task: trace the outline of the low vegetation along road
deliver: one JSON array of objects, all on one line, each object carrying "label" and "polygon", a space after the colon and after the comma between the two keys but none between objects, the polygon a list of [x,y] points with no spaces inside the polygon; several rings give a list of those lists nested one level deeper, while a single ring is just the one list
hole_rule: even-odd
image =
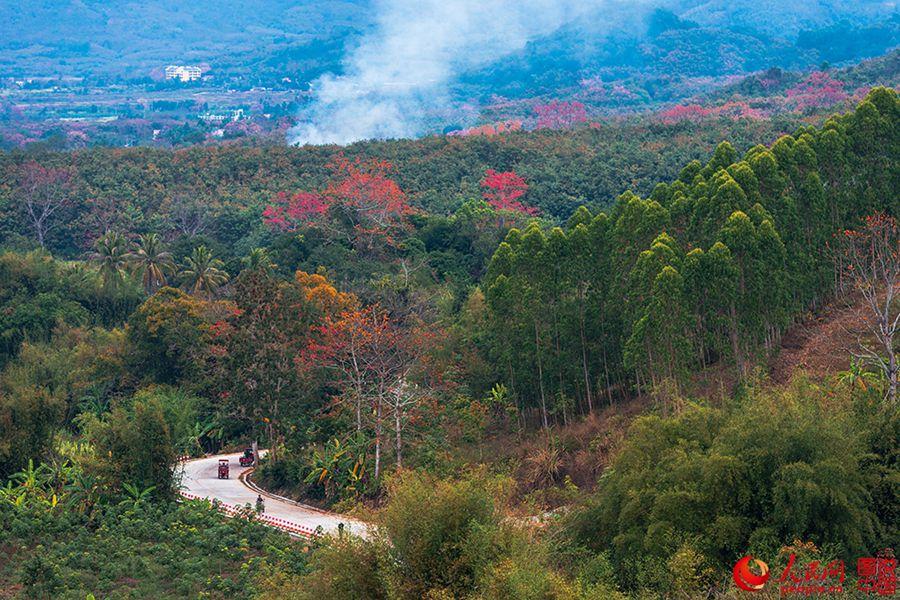
[{"label": "low vegetation along road", "polygon": [[[238,460],[242,453],[233,453],[190,460],[185,462],[182,483],[182,492],[185,497],[218,500],[227,513],[231,507],[238,508],[249,505],[254,508],[259,491],[248,486],[243,475],[251,468],[239,466]],[[344,530],[359,535],[365,535],[367,529],[364,523],[339,514],[331,513],[270,495],[263,492],[265,511],[262,518],[274,526],[302,535],[311,534],[319,528],[326,533],[337,533],[343,523]],[[228,479],[219,479],[217,473],[219,459],[229,459],[230,471]]]}]

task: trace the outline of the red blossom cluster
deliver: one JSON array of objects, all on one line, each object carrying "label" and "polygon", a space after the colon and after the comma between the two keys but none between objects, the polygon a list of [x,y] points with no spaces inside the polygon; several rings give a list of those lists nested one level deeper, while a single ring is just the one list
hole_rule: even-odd
[{"label": "red blossom cluster", "polygon": [[832,106],[846,100],[849,96],[844,90],[844,83],[834,79],[827,73],[822,71],[815,71],[805,79],[790,89],[786,93],[788,101],[796,110],[800,111],[811,108],[819,108]]},{"label": "red blossom cluster", "polygon": [[328,203],[324,197],[319,194],[308,192],[299,192],[291,196],[284,192],[280,192],[276,197],[275,203],[266,207],[263,213],[264,221],[271,226],[284,230],[290,230],[295,228],[300,224],[311,224],[328,211]]},{"label": "red blossom cluster", "polygon": [[322,192],[301,191],[292,195],[279,193],[272,204],[267,206],[263,212],[264,221],[270,226],[286,231],[293,231],[303,226],[321,225],[326,226],[330,223],[328,217],[332,210],[339,210],[346,220],[352,223],[354,233],[369,237],[373,234],[384,235],[390,243],[390,230],[402,226],[403,218],[412,212],[405,194],[389,175],[393,168],[389,162],[373,160],[359,160],[351,161],[342,156],[329,165],[334,177]]},{"label": "red blossom cluster", "polygon": [[568,102],[566,101],[552,100],[551,102],[535,106],[534,111],[538,116],[537,129],[568,129],[588,121],[587,111],[583,103],[575,101]]},{"label": "red blossom cluster", "polygon": [[679,104],[661,112],[660,117],[665,123],[670,124],[686,121],[697,122],[709,116],[713,111],[698,104]]},{"label": "red blossom cluster", "polygon": [[527,192],[528,186],[524,179],[513,171],[499,172],[489,169],[481,183],[485,200],[498,211],[511,211],[533,216],[540,212],[537,208],[524,205],[520,200]]},{"label": "red blossom cluster", "polygon": [[394,169],[392,164],[386,161],[373,160],[363,161],[350,161],[340,156],[331,166],[336,176],[327,187],[323,195],[333,203],[351,211],[356,231],[366,233],[383,233],[397,225],[406,216],[413,211],[408,204],[406,195],[395,181],[388,176]]},{"label": "red blossom cluster", "polygon": [[507,120],[503,121],[474,127],[452,132],[447,135],[464,137],[473,136],[493,136],[504,133],[515,131],[520,131],[522,128],[522,120]]},{"label": "red blossom cluster", "polygon": [[850,99],[852,104],[857,105],[861,103],[869,94],[873,88],[872,86],[863,86],[856,89],[853,93]]},{"label": "red blossom cluster", "polygon": [[762,119],[766,116],[761,110],[751,107],[747,102],[739,101],[731,101],[715,107],[706,107],[696,104],[677,105],[659,113],[660,118],[667,124],[672,124],[684,121],[698,122],[705,118],[712,117],[726,117],[737,120],[742,118],[755,119]]}]

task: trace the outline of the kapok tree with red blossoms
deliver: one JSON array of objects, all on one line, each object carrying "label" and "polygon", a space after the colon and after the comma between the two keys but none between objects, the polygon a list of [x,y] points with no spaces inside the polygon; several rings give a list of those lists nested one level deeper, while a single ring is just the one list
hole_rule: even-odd
[{"label": "kapok tree with red blossoms", "polygon": [[569,102],[556,100],[552,100],[551,102],[535,106],[534,111],[538,116],[537,129],[569,129],[578,125],[584,123],[588,120],[587,112],[584,104],[576,101]]},{"label": "kapok tree with red blossoms", "polygon": [[684,121],[688,121],[696,123],[709,116],[713,111],[698,104],[687,104],[683,105],[679,104],[663,111],[658,114],[665,124],[672,124]]},{"label": "kapok tree with red blossoms", "polygon": [[272,205],[267,206],[263,213],[264,220],[267,224],[285,231],[293,231],[302,225],[312,225],[320,219],[327,213],[329,205],[326,199],[320,194],[308,192],[298,192],[290,196],[284,192],[280,192]]},{"label": "kapok tree with red blossoms", "polygon": [[812,108],[829,107],[844,101],[849,97],[844,88],[844,83],[831,77],[826,71],[816,71],[786,92],[788,103],[792,104],[800,111]]},{"label": "kapok tree with red blossoms", "polygon": [[490,206],[499,211],[509,211],[531,216],[538,215],[540,211],[535,207],[525,205],[520,200],[527,192],[529,187],[523,178],[513,171],[499,172],[489,168],[486,172],[481,184],[484,198]]},{"label": "kapok tree with red blossoms", "polygon": [[399,231],[407,227],[406,217],[412,213],[406,195],[391,177],[393,167],[389,162],[372,160],[350,160],[340,156],[329,165],[333,177],[322,191],[303,191],[290,195],[281,192],[263,212],[264,221],[271,226],[284,231],[294,231],[306,227],[319,227],[327,230],[333,237],[344,239],[362,249],[372,250],[373,248],[394,245]]},{"label": "kapok tree with red blossoms", "polygon": [[457,136],[466,137],[479,135],[489,137],[509,132],[518,131],[522,130],[522,120],[513,119],[509,120],[486,124],[452,132],[446,135],[451,136]]},{"label": "kapok tree with red blossoms", "polygon": [[325,197],[329,199],[333,208],[339,209],[352,224],[355,234],[364,236],[370,240],[374,237],[384,237],[389,244],[395,243],[394,235],[397,230],[406,227],[406,218],[412,211],[407,201],[406,195],[399,186],[389,175],[394,169],[390,162],[373,160],[363,161],[350,161],[340,156],[331,166],[335,176],[324,192]]}]

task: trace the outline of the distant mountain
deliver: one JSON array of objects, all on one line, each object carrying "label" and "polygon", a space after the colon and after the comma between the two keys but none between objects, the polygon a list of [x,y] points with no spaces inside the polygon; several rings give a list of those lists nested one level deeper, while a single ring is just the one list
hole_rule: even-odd
[{"label": "distant mountain", "polygon": [[681,2],[680,10],[676,10],[682,18],[693,20],[702,25],[727,28],[747,28],[778,37],[793,38],[803,30],[824,28],[840,21],[847,21],[854,25],[866,25],[884,20],[896,12],[896,2],[880,0],[717,0]]},{"label": "distant mountain", "polygon": [[297,63],[297,59],[317,58],[316,70],[339,68],[344,40],[365,28],[371,17],[368,0],[268,0],[249,2],[241,0],[194,1],[172,0],[33,0],[0,0],[0,75],[33,76],[68,75],[97,75],[135,78],[148,75],[151,69],[170,63],[210,63],[216,68],[243,72],[261,64],[276,68]]},{"label": "distant mountain", "polygon": [[[470,60],[466,44],[445,44],[440,53],[424,57],[423,64],[444,62],[451,75],[431,89],[416,90],[414,109],[397,108],[392,67],[419,60],[418,54],[381,66],[378,49],[427,46],[430,22],[416,19],[414,0],[27,0],[0,0],[0,78],[7,91],[0,114],[18,115],[23,104],[34,121],[68,117],[60,108],[82,101],[85,87],[95,95],[76,116],[112,113],[157,118],[154,107],[144,108],[147,93],[173,94],[160,102],[183,106],[178,118],[196,120],[207,103],[257,111],[255,116],[294,115],[299,122],[321,123],[323,111],[317,111],[316,79],[326,73],[355,73],[353,48],[374,48],[362,64],[378,67],[361,77],[363,86],[341,88],[344,95],[323,110],[341,110],[362,97],[362,109],[344,112],[334,120],[338,125],[374,122],[372,128],[349,138],[408,135],[468,128],[508,119],[534,119],[535,108],[552,100],[576,100],[593,116],[654,110],[713,93],[751,74],[777,69],[806,73],[829,65],[841,67],[884,54],[900,45],[900,13],[892,0],[584,0],[570,16],[523,36],[483,36],[512,42]],[[213,80],[189,84],[158,82],[166,64],[207,65]],[[41,78],[86,77],[56,86],[56,93],[71,95],[62,102],[40,91],[55,88]],[[496,33],[513,32],[521,22],[482,23]],[[444,0],[452,10],[457,5],[464,17],[476,0]],[[416,118],[413,124],[386,130],[382,123],[401,122],[412,113]],[[371,45],[372,32],[392,36],[385,46]],[[453,29],[442,34],[479,38],[484,30],[473,33]],[[234,90],[249,91],[255,97],[236,104]],[[545,4],[523,2],[525,17],[540,18],[529,9]],[[408,9],[392,22],[386,6]],[[377,102],[371,105],[356,90],[368,89]],[[372,106],[396,107],[373,115]],[[411,76],[413,88],[428,78]],[[35,138],[35,131],[18,132],[25,139]],[[100,97],[112,89],[115,100]],[[284,97],[262,97],[273,90]],[[559,1],[570,8],[578,0]]]},{"label": "distant mountain", "polygon": [[[0,0],[0,75],[26,76],[85,75],[133,79],[147,76],[152,69],[168,63],[209,63],[218,73],[244,76],[261,71],[281,76],[297,76],[309,81],[325,71],[339,71],[345,46],[372,25],[378,4],[372,0],[202,0],[190,2],[175,0]],[[895,3],[881,0],[659,0],[655,3],[611,5],[605,1],[580,21],[533,42],[506,66],[495,65],[486,70],[521,89],[523,78],[537,78],[539,87],[575,79],[575,72],[598,67],[639,67],[643,64],[659,64],[670,73],[697,74],[744,71],[775,65],[788,67],[813,60],[856,60],[881,53],[899,41]]]},{"label": "distant mountain", "polygon": [[[509,98],[582,94],[585,82],[625,83],[632,87],[618,102],[644,104],[676,98],[687,81],[742,75],[771,68],[804,70],[822,63],[851,63],[881,55],[900,44],[900,16],[883,3],[859,1],[860,10],[846,8],[849,3],[820,1],[807,3],[760,0],[761,8],[751,11],[750,2],[705,2],[686,8],[670,2],[670,8],[647,9],[638,21],[600,32],[582,23],[572,23],[547,36],[531,41],[522,51],[466,74],[461,80],[461,95],[496,94]],[[763,24],[770,13],[773,22],[784,23],[783,30]],[[586,20],[599,19],[599,15],[589,15]]]}]

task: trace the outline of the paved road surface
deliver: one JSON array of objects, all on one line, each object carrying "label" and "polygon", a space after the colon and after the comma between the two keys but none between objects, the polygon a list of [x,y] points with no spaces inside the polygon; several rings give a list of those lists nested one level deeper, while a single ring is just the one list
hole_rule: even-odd
[{"label": "paved road surface", "polygon": [[[186,491],[201,498],[216,499],[227,504],[242,506],[248,504],[254,508],[258,493],[246,486],[239,476],[249,468],[239,467],[238,459],[244,453],[237,453],[190,460],[184,463],[184,474],[181,487]],[[281,500],[264,494],[265,510],[266,514],[312,529],[320,527],[327,533],[337,533],[339,523],[344,523],[345,530],[358,535],[366,535],[366,525],[343,515],[322,511],[311,507]],[[229,459],[230,471],[230,479],[217,479],[218,460],[224,458]]]}]

